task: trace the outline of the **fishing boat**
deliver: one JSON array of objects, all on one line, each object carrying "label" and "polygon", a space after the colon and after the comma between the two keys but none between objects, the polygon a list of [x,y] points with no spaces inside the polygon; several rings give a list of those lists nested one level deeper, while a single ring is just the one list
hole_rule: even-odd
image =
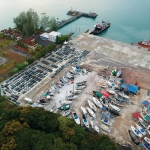
[{"label": "fishing boat", "polygon": [[85,108],[81,106],[81,109],[84,115],[87,115],[87,112]]},{"label": "fishing boat", "polygon": [[56,102],[50,110],[50,112],[53,112],[57,109],[56,104]]},{"label": "fishing boat", "polygon": [[137,124],[136,123],[136,127],[140,132],[141,133],[144,135],[146,135],[146,131],[140,126]]},{"label": "fishing boat", "polygon": [[110,133],[111,132],[109,127],[104,124],[100,124],[100,128],[105,131]]},{"label": "fishing boat", "polygon": [[76,112],[72,112],[73,117],[75,121],[79,126],[80,124],[80,120]]},{"label": "fishing boat", "polygon": [[57,109],[61,110],[66,110],[70,109],[70,105],[68,104],[64,105],[63,105]]},{"label": "fishing boat", "polygon": [[113,95],[117,93],[113,90],[111,89],[109,89],[107,88],[106,91],[111,94]]},{"label": "fishing boat", "polygon": [[94,103],[89,100],[88,99],[88,103],[90,107],[90,108],[96,112],[97,110],[97,109]]},{"label": "fishing boat", "polygon": [[144,47],[145,47],[149,48],[150,46],[150,41],[147,41],[146,40],[138,42],[138,44]]},{"label": "fishing boat", "polygon": [[94,130],[94,122],[92,121],[90,121],[91,126]]},{"label": "fishing boat", "polygon": [[118,107],[110,103],[109,102],[109,107],[110,107],[115,110],[119,112],[122,110]]},{"label": "fishing boat", "polygon": [[83,81],[81,82],[77,82],[76,85],[81,86],[85,85],[87,81]]},{"label": "fishing boat", "polygon": [[72,111],[68,110],[66,111],[61,115],[65,116],[68,116],[71,112]]},{"label": "fishing boat", "polygon": [[99,106],[97,107],[102,108],[103,107],[99,100],[97,98],[93,97],[92,99],[96,106]]},{"label": "fishing boat", "polygon": [[98,134],[100,130],[99,130],[98,126],[94,126],[94,129]]},{"label": "fishing boat", "polygon": [[126,99],[129,99],[130,97],[123,93],[124,92],[119,92],[118,95]]},{"label": "fishing boat", "polygon": [[90,115],[94,118],[96,118],[96,115],[93,111],[93,110],[88,107],[87,108],[87,109]]},{"label": "fishing boat", "polygon": [[82,118],[83,122],[86,128],[89,128],[89,124],[85,115],[83,113]]},{"label": "fishing boat", "polygon": [[150,143],[150,138],[146,137],[144,137],[144,139],[149,145]]},{"label": "fishing boat", "polygon": [[109,108],[108,110],[112,115],[119,116],[121,114],[119,112],[113,109],[111,109]]},{"label": "fishing boat", "polygon": [[128,132],[133,142],[134,142],[137,146],[140,142],[137,136],[130,130],[128,130]]},{"label": "fishing boat", "polygon": [[133,132],[136,136],[141,138],[142,136],[142,135],[135,127],[131,126],[131,128]]},{"label": "fishing boat", "polygon": [[111,126],[112,124],[109,120],[108,118],[103,118],[102,121],[104,124]]},{"label": "fishing boat", "polygon": [[81,90],[87,87],[85,86],[76,86],[76,90]]},{"label": "fishing boat", "polygon": [[139,123],[146,129],[148,129],[146,128],[150,125],[141,118],[139,118]]},{"label": "fishing boat", "polygon": [[110,23],[106,22],[102,20],[102,22],[100,23],[96,23],[98,24],[94,25],[94,30],[89,34],[93,34],[96,35],[100,33],[109,27],[110,27]]},{"label": "fishing boat", "polygon": [[150,150],[150,144],[146,143],[148,142],[144,142],[142,143],[144,148],[146,149],[144,150]]}]

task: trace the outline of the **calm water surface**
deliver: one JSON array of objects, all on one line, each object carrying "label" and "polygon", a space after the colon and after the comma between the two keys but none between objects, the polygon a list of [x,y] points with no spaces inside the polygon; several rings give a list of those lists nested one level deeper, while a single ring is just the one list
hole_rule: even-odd
[{"label": "calm water surface", "polygon": [[75,36],[87,30],[88,29],[92,29],[95,23],[100,22],[103,20],[111,22],[111,27],[100,35],[101,36],[128,43],[135,42],[142,40],[150,40],[150,18],[149,20],[150,8],[149,10],[150,1],[146,0],[89,0],[62,0],[64,1],[58,0],[41,0],[43,1],[35,0],[0,0],[0,30],[10,27],[14,27],[13,21],[13,17],[18,16],[20,12],[25,11],[32,7],[41,17],[41,12],[46,12],[47,16],[58,18],[61,20],[70,18],[66,15],[67,11],[73,8],[73,10],[77,10],[85,12],[89,12],[89,11],[98,13],[98,17],[96,19],[86,18],[83,17],[66,26],[58,31],[64,34],[71,32],[75,32]]}]

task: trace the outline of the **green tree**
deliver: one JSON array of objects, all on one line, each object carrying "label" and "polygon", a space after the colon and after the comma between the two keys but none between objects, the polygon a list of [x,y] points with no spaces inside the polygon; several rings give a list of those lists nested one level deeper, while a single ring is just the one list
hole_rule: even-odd
[{"label": "green tree", "polygon": [[14,68],[13,71],[15,73],[16,73],[20,70],[18,68]]},{"label": "green tree", "polygon": [[23,33],[23,35],[27,36],[27,37],[33,34],[35,29],[38,28],[39,17],[36,11],[35,13],[33,9],[30,9],[26,12],[21,12],[18,17],[14,18],[13,17],[13,21],[18,29]]},{"label": "green tree", "polygon": [[53,16],[50,20],[50,26],[49,26],[52,31],[57,31],[58,27],[56,20]]}]

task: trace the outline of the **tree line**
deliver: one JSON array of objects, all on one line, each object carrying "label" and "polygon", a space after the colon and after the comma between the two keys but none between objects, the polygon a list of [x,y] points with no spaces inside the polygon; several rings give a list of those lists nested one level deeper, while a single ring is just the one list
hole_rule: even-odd
[{"label": "tree line", "polygon": [[26,12],[24,12],[24,11],[20,13],[18,17],[13,18],[13,21],[17,29],[18,29],[22,32],[23,36],[28,37],[32,35],[38,33],[36,32],[42,31],[48,28],[49,29],[53,31],[57,31],[58,26],[57,25],[56,19],[54,17],[50,18],[50,17],[46,15],[42,15],[41,19],[38,14],[32,9],[30,9]]},{"label": "tree line", "polygon": [[98,135],[85,131],[84,128],[74,123],[73,119],[71,119],[64,117],[59,114],[52,113],[41,108],[23,107],[14,105],[14,104],[8,101],[6,97],[0,97],[0,115],[1,113],[0,122],[0,149],[3,150],[60,150],[93,150],[119,150],[115,142],[111,140],[108,136],[104,135]]}]

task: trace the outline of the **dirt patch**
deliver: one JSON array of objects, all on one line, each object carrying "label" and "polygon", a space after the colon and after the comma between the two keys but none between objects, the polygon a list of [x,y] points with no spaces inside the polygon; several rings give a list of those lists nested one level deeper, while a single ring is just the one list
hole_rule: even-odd
[{"label": "dirt patch", "polygon": [[18,63],[19,63],[25,60],[26,58],[9,50],[8,50],[4,52],[4,55],[9,61],[1,66],[0,67],[0,75],[4,74],[5,73],[13,68],[14,68],[15,64]]}]

